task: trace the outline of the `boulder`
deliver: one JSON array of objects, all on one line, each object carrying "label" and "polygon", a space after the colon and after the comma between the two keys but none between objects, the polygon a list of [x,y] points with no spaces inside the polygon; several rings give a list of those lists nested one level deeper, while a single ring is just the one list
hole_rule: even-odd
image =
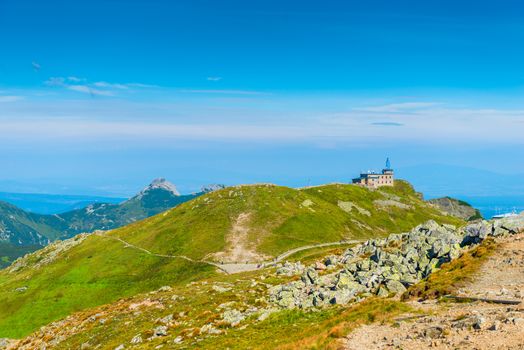
[{"label": "boulder", "polygon": [[158,326],[153,330],[154,336],[160,337],[158,336],[167,336],[167,332],[168,330],[167,326],[166,326],[160,325],[162,326]]},{"label": "boulder", "polygon": [[390,280],[386,281],[386,286],[387,290],[395,294],[404,293],[406,290],[405,286],[399,281],[397,280]]},{"label": "boulder", "polygon": [[228,310],[223,313],[222,316],[222,320],[226,323],[227,323],[234,327],[239,324],[239,323],[245,319],[245,316],[239,311],[235,309],[231,309],[233,310]]},{"label": "boulder", "polygon": [[316,282],[318,278],[318,273],[314,268],[310,267],[307,269],[306,269],[302,275],[301,280],[307,285],[314,285]]}]

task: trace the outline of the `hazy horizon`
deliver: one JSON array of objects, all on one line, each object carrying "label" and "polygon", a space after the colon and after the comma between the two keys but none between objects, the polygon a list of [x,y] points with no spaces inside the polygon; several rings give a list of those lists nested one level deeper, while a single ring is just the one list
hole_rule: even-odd
[{"label": "hazy horizon", "polygon": [[[0,55],[0,191],[32,190],[48,193],[129,196],[157,177],[165,177],[177,184],[182,192],[195,192],[202,184],[270,182],[294,187],[337,181],[347,182],[361,170],[380,169],[389,155],[398,174],[430,192],[453,195],[467,190],[470,195],[524,194],[519,174],[524,174],[524,104],[523,100],[524,46],[511,44],[521,41],[522,5],[514,0],[496,4],[485,2],[451,2],[377,1],[372,3],[296,1],[150,1],[35,2],[24,0],[0,2],[0,29],[11,34],[3,39],[4,55]],[[470,182],[477,177],[456,176],[456,172],[483,173],[483,180]],[[436,179],[428,179],[423,172],[438,167]]]}]

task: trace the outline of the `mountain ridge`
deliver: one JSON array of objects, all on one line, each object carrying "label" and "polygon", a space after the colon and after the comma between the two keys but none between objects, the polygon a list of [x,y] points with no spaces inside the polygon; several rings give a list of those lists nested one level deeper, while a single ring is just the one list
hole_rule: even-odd
[{"label": "mountain ridge", "polygon": [[[76,311],[167,286],[180,286],[204,278],[221,275],[214,266],[204,261],[219,264],[234,252],[239,235],[243,252],[233,261],[238,263],[261,262],[256,256],[269,260],[289,250],[308,245],[352,239],[362,240],[371,237],[384,237],[393,232],[402,232],[428,220],[460,226],[464,221],[445,214],[422,200],[409,184],[399,180],[394,188],[384,188],[374,191],[353,185],[330,185],[300,190],[274,185],[235,186],[208,193],[154,216],[102,234],[81,235],[66,241],[56,243],[18,260],[9,269],[0,271],[0,337],[20,337],[43,325]],[[249,257],[254,257],[254,261],[244,261]],[[241,229],[235,228],[240,219]]]},{"label": "mountain ridge", "polygon": [[[152,183],[136,195],[129,199],[117,204],[111,203],[93,203],[83,208],[59,214],[45,215],[27,212],[11,204],[0,201],[0,242],[4,243],[0,248],[0,267],[5,267],[13,257],[13,246],[23,246],[42,247],[56,240],[68,239],[80,233],[98,230],[108,230],[129,224],[154,215],[199,196],[202,192],[188,195],[180,195],[175,186],[164,179],[155,179]],[[1,258],[10,256],[9,261]]]}]

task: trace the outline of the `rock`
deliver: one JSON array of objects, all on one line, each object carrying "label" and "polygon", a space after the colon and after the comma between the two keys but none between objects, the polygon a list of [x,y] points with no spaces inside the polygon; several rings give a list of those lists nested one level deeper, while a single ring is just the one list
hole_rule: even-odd
[{"label": "rock", "polygon": [[168,330],[167,326],[165,326],[161,325],[163,326],[159,326],[155,328],[154,327],[153,333],[154,331],[154,336],[167,336],[167,330]]},{"label": "rock", "polygon": [[239,323],[245,319],[244,315],[239,311],[235,309],[231,310],[228,310],[223,313],[222,316],[223,321],[229,324],[234,327],[238,325]]},{"label": "rock", "polygon": [[276,271],[277,275],[282,275],[291,276],[295,275],[302,274],[305,268],[302,264],[301,262],[294,263],[288,262],[286,261],[283,265],[279,267]]},{"label": "rock", "polygon": [[476,317],[475,315],[475,320],[473,324],[473,328],[479,330],[483,329],[483,326],[484,328],[486,322],[485,318],[482,317],[477,315]]},{"label": "rock", "polygon": [[338,259],[335,255],[327,257],[325,261],[324,262],[325,266],[329,267],[332,266],[336,265],[338,263]]},{"label": "rock", "polygon": [[140,334],[135,335],[131,340],[130,343],[133,344],[137,344],[142,343],[143,340]]},{"label": "rock", "polygon": [[177,336],[173,341],[175,344],[179,344],[183,342],[183,338],[181,336]]},{"label": "rock", "polygon": [[201,334],[202,333],[205,333],[213,335],[221,334],[222,332],[222,331],[216,328],[210,323],[205,325],[200,329]]},{"label": "rock", "polygon": [[173,320],[173,316],[174,315],[170,314],[166,316],[157,320],[160,323],[166,325],[170,324]]},{"label": "rock", "polygon": [[396,280],[389,280],[387,281],[386,282],[386,286],[387,290],[391,292],[396,294],[403,293],[407,290],[406,289],[402,283]]},{"label": "rock", "polygon": [[524,318],[513,318],[512,321],[513,324],[518,325],[523,325],[524,323]]},{"label": "rock", "polygon": [[168,286],[163,286],[156,291],[158,292],[167,292],[172,291],[172,287]]},{"label": "rock", "polygon": [[307,285],[314,285],[318,278],[318,274],[315,269],[311,268],[308,268],[303,274],[301,278],[302,281]]},{"label": "rock", "polygon": [[442,327],[436,326],[432,326],[434,327],[430,327],[424,330],[424,337],[432,339],[436,339],[441,337],[442,336],[444,331]]},{"label": "rock", "polygon": [[113,350],[123,350],[125,348],[123,344],[122,344],[118,346]]},{"label": "rock", "polygon": [[485,323],[486,322],[484,318],[479,315],[471,315],[463,318],[452,323],[452,327],[454,328],[465,329],[471,328],[480,330],[484,327]]},{"label": "rock", "polygon": [[28,287],[26,286],[22,286],[24,287],[19,287],[15,289],[15,292],[23,293],[23,292],[27,291]]},{"label": "rock", "polygon": [[378,297],[387,297],[389,296],[389,292],[387,288],[385,286],[381,285],[378,289],[377,294]]},{"label": "rock", "polygon": [[499,330],[500,328],[500,323],[497,319],[488,329],[488,330],[495,331]]},{"label": "rock", "polygon": [[231,288],[227,287],[217,286],[219,285],[213,285],[212,288],[215,291],[221,293],[227,292],[231,290]]},{"label": "rock", "polygon": [[321,262],[316,262],[315,265],[315,270],[326,270],[326,265]]},{"label": "rock", "polygon": [[331,305],[332,304],[336,304],[343,305],[347,304],[352,300],[354,299],[355,294],[355,290],[343,289],[344,290],[339,290],[334,292],[330,300]]},{"label": "rock", "polygon": [[336,286],[335,284],[336,289],[338,289],[351,288],[351,287],[355,281],[355,280],[352,274],[342,272],[338,274],[337,279]]}]

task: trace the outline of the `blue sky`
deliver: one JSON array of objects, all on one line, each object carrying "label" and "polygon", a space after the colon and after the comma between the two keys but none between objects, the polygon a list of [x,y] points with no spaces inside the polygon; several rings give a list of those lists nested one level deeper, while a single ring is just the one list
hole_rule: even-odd
[{"label": "blue sky", "polygon": [[410,180],[430,190],[419,170],[426,169],[459,182],[440,192],[466,186],[466,180],[453,178],[453,172],[481,170],[493,173],[495,181],[505,181],[505,191],[523,193],[512,174],[524,173],[524,54],[524,5],[517,1],[259,1],[120,1],[54,1],[0,0],[0,165],[0,190],[129,195],[157,176],[165,176],[177,184],[183,192],[192,192],[205,183],[219,182],[229,184],[266,181],[295,186],[333,181],[347,181],[361,170],[381,167],[386,156],[391,156],[394,166]]}]

